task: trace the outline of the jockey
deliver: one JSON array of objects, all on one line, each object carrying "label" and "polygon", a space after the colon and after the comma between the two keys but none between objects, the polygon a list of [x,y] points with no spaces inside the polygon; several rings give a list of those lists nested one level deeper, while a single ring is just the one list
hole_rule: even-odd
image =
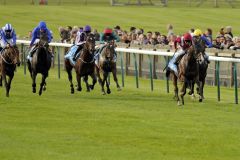
[{"label": "jockey", "polygon": [[75,42],[75,46],[77,46],[77,50],[75,52],[73,56],[73,60],[76,61],[77,56],[79,52],[83,49],[84,44],[86,43],[86,39],[87,37],[91,32],[91,27],[88,25],[86,25],[82,31],[80,29],[77,33],[77,34]]},{"label": "jockey", "polygon": [[[213,44],[205,37],[200,29],[196,29],[193,34],[193,38],[201,38],[205,43],[207,48],[209,48],[213,47]],[[208,54],[206,53],[207,52],[203,53],[203,56],[207,63],[210,63]]]},{"label": "jockey", "polygon": [[[115,42],[119,42],[120,40],[120,38],[115,34],[111,28],[108,28],[104,29],[104,32],[100,34],[100,43],[105,45],[100,46],[99,51],[98,49],[98,53],[97,55],[101,53],[103,49],[106,45],[107,43],[114,40]],[[117,54],[115,51],[114,56],[114,60],[115,62],[117,58]]]},{"label": "jockey", "polygon": [[[175,54],[174,55],[170,61],[167,68],[166,76],[168,77],[170,73],[170,69],[174,71],[175,75],[178,76],[178,72],[177,65],[178,62],[183,56],[186,52],[187,49],[191,46],[192,46],[192,35],[191,37],[190,33],[185,33],[182,37],[178,37],[174,42],[174,46],[176,50]],[[177,51],[177,45],[181,46],[180,47]]]},{"label": "jockey", "polygon": [[16,47],[16,38],[17,40],[15,32],[11,24],[6,24],[3,28],[2,26],[2,30],[0,30],[0,40],[1,42],[0,51],[6,47],[8,45]]},{"label": "jockey", "polygon": [[46,33],[47,34],[48,42],[49,43],[50,43],[52,39],[52,35],[50,31],[47,27],[46,23],[43,21],[41,21],[37,27],[35,27],[32,33],[32,37],[29,48],[31,48],[28,56],[28,59],[31,61],[33,55],[36,50],[37,49],[35,44],[39,41],[40,37],[41,32],[42,33]]}]

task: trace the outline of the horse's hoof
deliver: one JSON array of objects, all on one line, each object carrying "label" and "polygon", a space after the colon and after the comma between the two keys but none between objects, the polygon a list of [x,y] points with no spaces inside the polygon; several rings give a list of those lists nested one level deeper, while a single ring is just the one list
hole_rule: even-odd
[{"label": "horse's hoof", "polygon": [[202,102],[204,100],[200,99],[199,98],[199,102]]},{"label": "horse's hoof", "polygon": [[43,91],[46,91],[46,87],[43,87]]},{"label": "horse's hoof", "polygon": [[36,93],[36,89],[33,89],[32,92],[35,93]]},{"label": "horse's hoof", "polygon": [[74,89],[71,89],[71,94],[74,94]]},{"label": "horse's hoof", "polygon": [[87,89],[86,92],[90,92],[90,89]]},{"label": "horse's hoof", "polygon": [[107,93],[110,94],[112,92],[109,90],[107,90]]},{"label": "horse's hoof", "polygon": [[102,95],[106,95],[106,93],[104,92],[102,92]]},{"label": "horse's hoof", "polygon": [[41,90],[40,92],[39,90],[39,96],[43,95],[42,94]]},{"label": "horse's hoof", "polygon": [[181,104],[179,100],[177,103],[178,106],[181,106]]},{"label": "horse's hoof", "polygon": [[195,99],[195,95],[193,94],[191,94],[191,98],[194,99]]},{"label": "horse's hoof", "polygon": [[119,86],[119,88],[117,88],[117,91],[121,91],[122,90]]},{"label": "horse's hoof", "polygon": [[94,89],[94,85],[89,85],[89,87],[92,91]]},{"label": "horse's hoof", "polygon": [[82,88],[77,88],[77,91],[82,91]]},{"label": "horse's hoof", "polygon": [[0,83],[0,87],[2,87],[2,83]]}]

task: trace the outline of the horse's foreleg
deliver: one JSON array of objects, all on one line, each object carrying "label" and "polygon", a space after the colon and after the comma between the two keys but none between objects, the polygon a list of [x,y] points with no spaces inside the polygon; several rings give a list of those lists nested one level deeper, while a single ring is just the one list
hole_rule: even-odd
[{"label": "horse's foreleg", "polygon": [[93,73],[90,75],[92,79],[92,85],[90,85],[88,86],[92,89],[90,90],[93,90],[95,85],[97,81],[97,79],[95,73]]},{"label": "horse's foreleg", "polygon": [[2,88],[2,74],[0,77],[0,85]]},{"label": "horse's foreleg", "polygon": [[31,73],[32,77],[32,92],[35,93],[36,93],[36,74],[35,73]]},{"label": "horse's foreleg", "polygon": [[106,83],[107,91],[108,94],[112,93],[111,92],[109,85],[109,82],[107,81],[109,73],[107,72],[104,73],[104,78],[103,83]]},{"label": "horse's foreleg", "polygon": [[42,75],[42,82],[40,84],[39,95],[43,94],[42,93],[43,87],[45,84],[46,75]]},{"label": "horse's foreleg", "polygon": [[178,104],[180,105],[178,93],[177,79],[178,78],[174,75],[176,74],[172,74],[173,76],[173,80],[174,92],[175,94],[173,98],[176,100],[177,100]]},{"label": "horse's foreleg", "polygon": [[116,74],[117,70],[116,72],[116,66],[114,66],[114,68],[112,70],[112,74],[115,82],[117,86],[118,91],[122,90],[121,89],[120,85],[119,85],[117,77],[117,72]]},{"label": "horse's foreleg", "polygon": [[180,94],[182,102],[182,105],[184,105],[184,96],[186,93],[186,86],[187,86],[186,82],[183,82],[183,84],[181,90],[181,94]]},{"label": "horse's foreleg", "polygon": [[3,73],[2,78],[4,82],[4,84],[6,91],[6,96],[9,97],[8,88],[8,84],[6,74],[4,74]]},{"label": "horse's foreleg", "polygon": [[65,68],[67,69],[68,77],[70,83],[71,93],[72,95],[74,93],[74,89],[72,79],[72,69]]},{"label": "horse's foreleg", "polygon": [[80,74],[76,73],[77,85],[77,90],[80,91],[82,90],[81,83],[81,78]]},{"label": "horse's foreleg", "polygon": [[203,82],[201,80],[199,83],[199,102],[202,102],[203,98]]},{"label": "horse's foreleg", "polygon": [[90,88],[88,82],[88,76],[86,74],[86,77],[85,75],[83,79],[86,85],[87,92],[90,92]]},{"label": "horse's foreleg", "polygon": [[13,74],[11,77],[10,75],[7,83],[6,92],[6,96],[9,97],[9,92],[11,87],[11,83],[13,78]]},{"label": "horse's foreleg", "polygon": [[104,89],[104,85],[103,80],[100,75],[100,69],[96,67],[96,75],[98,79],[98,81],[101,87],[102,93],[104,96],[106,94]]}]

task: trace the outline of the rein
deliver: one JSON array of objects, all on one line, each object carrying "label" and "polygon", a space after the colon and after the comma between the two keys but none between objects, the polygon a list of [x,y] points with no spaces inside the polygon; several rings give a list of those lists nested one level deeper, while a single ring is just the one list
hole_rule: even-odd
[{"label": "rein", "polygon": [[[5,51],[2,55],[2,52],[6,49],[4,48],[1,52],[0,54],[2,58],[5,63],[11,65],[16,65],[12,62],[14,61],[8,62],[3,55],[4,53],[5,55]],[[14,50],[14,54],[15,52],[16,54],[15,49],[12,49]]]}]

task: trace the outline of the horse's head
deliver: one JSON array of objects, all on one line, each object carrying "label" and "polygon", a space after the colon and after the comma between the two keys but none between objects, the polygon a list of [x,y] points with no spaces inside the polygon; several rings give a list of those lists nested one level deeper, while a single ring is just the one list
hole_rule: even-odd
[{"label": "horse's head", "polygon": [[102,57],[107,61],[112,61],[114,56],[115,49],[115,45],[114,41],[109,41],[111,42],[108,42],[102,54]]},{"label": "horse's head", "polygon": [[92,54],[94,54],[95,48],[95,36],[93,34],[89,34],[86,39],[86,42],[84,46],[86,50],[87,50]]},{"label": "horse's head", "polygon": [[38,45],[43,47],[47,47],[48,45],[48,35],[46,31],[42,31],[41,33],[40,31],[40,35]]},{"label": "horse's head", "polygon": [[7,46],[4,50],[2,54],[2,56],[6,62],[6,63],[11,64],[15,64],[13,65],[17,64],[19,67],[20,63],[20,59],[19,52],[17,48],[9,45],[7,45]]},{"label": "horse's head", "polygon": [[193,37],[193,45],[194,51],[195,49],[194,55],[199,62],[201,62],[203,59],[203,55],[205,51],[205,42],[200,38],[202,37]]}]

